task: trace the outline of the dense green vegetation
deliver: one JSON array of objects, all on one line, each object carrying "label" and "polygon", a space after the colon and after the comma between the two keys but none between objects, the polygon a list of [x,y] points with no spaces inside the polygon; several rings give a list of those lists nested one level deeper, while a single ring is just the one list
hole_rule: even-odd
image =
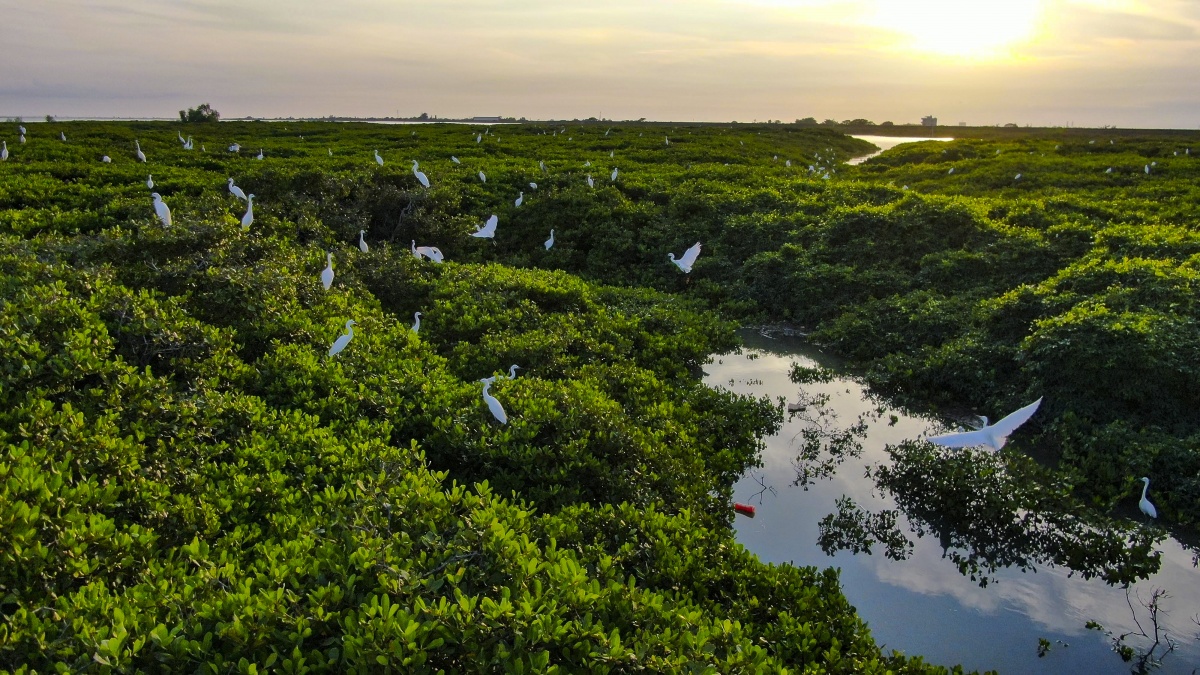
[{"label": "dense green vegetation", "polygon": [[[566,140],[533,127],[497,130],[477,143],[464,127],[229,124],[194,126],[195,150],[182,150],[173,124],[37,124],[0,170],[0,483],[0,668],[7,672],[96,671],[695,672],[937,672],[939,668],[880,651],[839,590],[835,571],[764,565],[732,540],[728,502],[731,482],[756,459],[760,436],[777,428],[780,412],[767,403],[709,390],[693,376],[709,354],[734,347],[733,324],[707,311],[705,302],[747,315],[755,299],[718,281],[738,271],[716,240],[688,282],[665,258],[725,222],[749,221],[788,184],[813,195],[828,189],[785,170],[783,152],[799,163],[862,145],[823,131],[766,135],[679,129],[667,146],[657,131],[570,129]],[[482,403],[479,378],[503,373],[512,362],[526,370],[492,385],[510,420],[500,426]],[[618,155],[622,178],[587,189],[583,156],[602,167],[609,149]],[[776,146],[769,187],[745,188],[744,163]],[[244,205],[225,190],[229,176],[256,198],[254,225],[240,227]],[[174,215],[171,228],[157,222],[145,182],[149,174]],[[503,218],[495,243],[466,236],[492,211]],[[336,358],[326,353],[347,319],[356,321],[354,339]],[[443,266],[412,257],[412,240],[444,250]],[[429,192],[419,188],[406,160],[412,155],[434,182]],[[327,292],[317,278],[331,250],[337,277]],[[777,236],[766,231],[745,247],[767,247]],[[552,226],[559,243],[547,253],[541,243]],[[419,334],[409,328],[415,311],[424,313]],[[519,210],[510,205],[522,187],[528,200]],[[150,162],[134,159],[135,138]],[[371,250],[357,250],[359,229]]]}]

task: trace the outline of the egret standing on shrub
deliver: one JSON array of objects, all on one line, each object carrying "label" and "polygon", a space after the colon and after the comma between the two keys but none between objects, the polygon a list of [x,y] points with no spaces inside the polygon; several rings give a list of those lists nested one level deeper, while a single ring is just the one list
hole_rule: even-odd
[{"label": "egret standing on shrub", "polygon": [[253,212],[253,204],[254,194],[247,195],[247,201],[248,205],[247,210],[241,221],[242,229],[244,230],[248,230],[252,224],[254,219]]},{"label": "egret standing on shrub", "polygon": [[374,156],[376,163],[380,166],[384,166],[384,161],[382,157],[381,157],[376,149],[374,152]]},{"label": "egret standing on shrub", "polygon": [[360,230],[360,238],[358,244],[361,252],[366,253],[370,250],[364,238],[365,230]]},{"label": "egret standing on shrub", "polygon": [[1156,509],[1152,503],[1148,500],[1147,496],[1149,481],[1149,477],[1142,477],[1140,480],[1144,482],[1143,490],[1139,504],[1140,510],[1146,515],[1152,518],[1156,518],[1157,514]]},{"label": "egret standing on shrub", "polygon": [[483,226],[477,226],[476,232],[472,233],[471,236],[482,238],[494,238],[495,233],[498,223],[498,216],[492,214]]},{"label": "egret standing on shrub", "polygon": [[514,206],[516,207],[520,207],[523,202],[523,191],[521,191],[518,198],[514,201]]},{"label": "egret standing on shrub", "polygon": [[146,183],[147,188],[152,189],[153,189],[154,185],[154,182],[152,178],[152,174],[150,174],[149,176],[148,174],[148,179]]},{"label": "egret standing on shrub", "polygon": [[332,267],[332,253],[327,251],[327,266],[321,273],[320,278],[325,290],[330,290],[334,278],[334,271]]},{"label": "egret standing on shrub", "polygon": [[499,401],[489,393],[489,389],[495,378],[485,378],[480,380],[483,384],[482,395],[484,400],[493,416],[502,424],[506,424],[507,420],[507,416]]},{"label": "egret standing on shrub", "polygon": [[693,265],[700,254],[701,248],[700,242],[696,242],[693,246],[686,250],[680,258],[676,259],[673,252],[668,253],[669,259],[685,273],[690,273]]},{"label": "egret standing on shrub", "polygon": [[983,417],[984,427],[974,431],[955,433],[929,437],[928,441],[941,446],[955,448],[979,446],[986,446],[998,452],[1005,445],[1008,437],[1012,432],[1027,421],[1037,410],[1042,400],[1041,397],[1034,402],[1012,413],[992,425],[988,425],[988,419]]},{"label": "egret standing on shrub", "polygon": [[162,223],[164,227],[170,227],[172,224],[172,217],[169,207],[163,202],[160,194],[156,193],[151,194],[154,204],[154,208],[158,217]]},{"label": "egret standing on shrub", "polygon": [[414,322],[411,328],[412,332],[419,333],[420,323],[420,318],[423,314],[419,311],[414,313]]},{"label": "egret standing on shrub", "polygon": [[0,161],[4,161],[8,160],[9,152],[7,148],[6,141],[2,141],[4,142],[0,142]]},{"label": "egret standing on shrub", "polygon": [[144,163],[147,161],[146,156],[140,148],[140,142],[135,139],[136,155],[138,160]]},{"label": "egret standing on shrub", "polygon": [[551,229],[549,238],[544,242],[545,249],[548,250],[552,248],[554,244],[554,229]]},{"label": "egret standing on shrub", "polygon": [[418,160],[412,160],[412,170],[414,175],[424,188],[430,188],[430,182],[425,173],[418,170]]},{"label": "egret standing on shrub", "polygon": [[352,326],[356,324],[354,320],[348,320],[345,325],[346,334],[338,337],[329,350],[328,355],[331,357],[336,355],[345,349],[353,337],[353,331]]},{"label": "egret standing on shrub", "polygon": [[234,180],[231,176],[228,180],[228,191],[234,196],[246,202],[247,196],[243,190],[234,184]]}]

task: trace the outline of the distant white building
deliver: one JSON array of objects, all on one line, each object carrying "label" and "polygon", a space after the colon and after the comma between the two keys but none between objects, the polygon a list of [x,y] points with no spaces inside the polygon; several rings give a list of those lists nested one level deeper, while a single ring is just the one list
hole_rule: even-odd
[{"label": "distant white building", "polygon": [[931,115],[922,118],[921,123],[923,126],[932,128],[937,126],[937,118]]}]

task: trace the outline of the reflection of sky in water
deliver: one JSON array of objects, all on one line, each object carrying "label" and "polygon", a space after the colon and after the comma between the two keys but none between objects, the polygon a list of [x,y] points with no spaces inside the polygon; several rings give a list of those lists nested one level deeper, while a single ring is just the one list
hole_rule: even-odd
[{"label": "reflection of sky in water", "polygon": [[[936,430],[937,424],[889,409],[878,419],[871,417],[862,457],[848,459],[831,480],[818,480],[806,490],[794,486],[796,445],[792,442],[803,426],[799,419],[786,421],[780,434],[766,440],[762,469],[752,472],[735,486],[734,500],[758,506],[756,518],[736,518],[738,540],[767,562],[840,567],[844,592],[885,648],[924,656],[929,662],[1019,673],[1129,673],[1129,666],[1109,650],[1106,637],[1083,626],[1090,618],[1119,633],[1135,628],[1122,589],[1068,575],[1068,569],[1042,567],[1035,573],[1011,569],[995,571],[987,588],[981,588],[945,559],[936,538],[916,539],[914,553],[905,561],[887,560],[877,544],[871,556],[840,552],[830,558],[817,545],[819,520],[835,510],[835,499],[846,494],[862,507],[874,511],[895,506],[891,499],[876,494],[873,481],[864,477],[865,467],[888,460],[883,446]],[[792,363],[836,367],[838,363],[791,338],[766,339],[751,331],[742,331],[746,354],[721,356],[705,367],[707,384],[743,393],[795,401],[800,387],[787,378]],[[1165,661],[1161,673],[1189,673],[1200,665],[1200,628],[1190,620],[1200,612],[1200,571],[1192,566],[1192,556],[1172,539],[1159,544],[1163,554],[1162,570],[1134,587],[1147,600],[1153,587],[1164,587],[1172,596],[1164,602],[1166,624],[1179,646]],[[873,412],[876,406],[852,380],[805,385],[806,392],[828,393],[841,425],[853,424],[859,414]],[[1046,658],[1037,658],[1038,637],[1070,643],[1068,648],[1056,643]],[[762,488],[755,475],[776,490],[754,497]],[[900,528],[911,538],[915,538],[901,518]],[[894,426],[889,426],[889,413],[900,417]],[[1145,610],[1138,615],[1149,632]]]}]

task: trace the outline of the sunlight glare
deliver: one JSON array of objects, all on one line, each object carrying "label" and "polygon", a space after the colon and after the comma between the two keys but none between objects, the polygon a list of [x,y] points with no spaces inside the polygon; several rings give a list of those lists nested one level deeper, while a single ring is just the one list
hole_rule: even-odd
[{"label": "sunlight glare", "polygon": [[1043,0],[973,0],[966,2],[959,0],[877,0],[874,15],[875,25],[898,33],[903,36],[903,45],[905,49],[939,55],[979,58],[990,58],[1006,55],[1010,47],[1035,35]]}]

